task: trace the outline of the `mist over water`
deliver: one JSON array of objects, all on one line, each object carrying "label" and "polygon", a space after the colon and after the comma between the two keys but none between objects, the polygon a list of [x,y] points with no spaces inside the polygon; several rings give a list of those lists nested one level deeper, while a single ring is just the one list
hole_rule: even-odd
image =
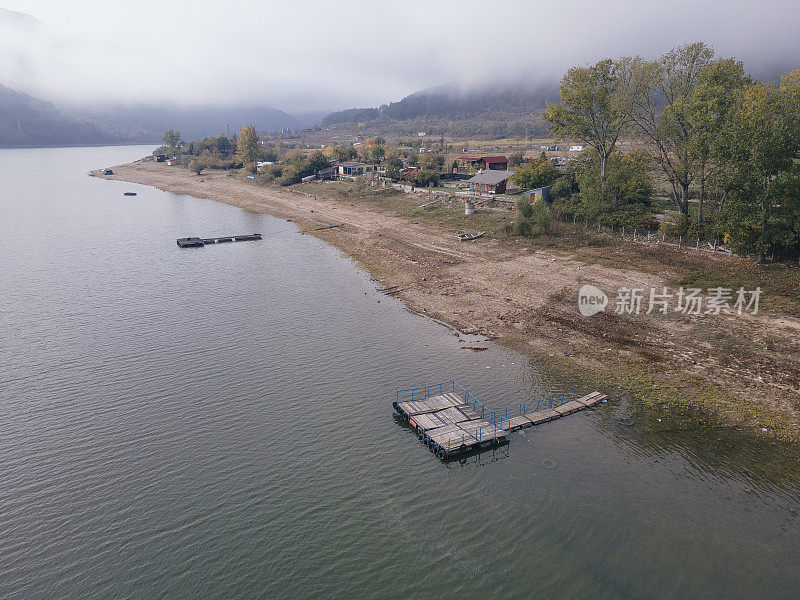
[{"label": "mist over water", "polygon": [[[448,464],[435,459],[393,414],[394,389],[455,378],[491,407],[512,407],[558,389],[521,356],[494,346],[480,354],[464,350],[450,330],[406,311],[399,301],[378,293],[374,282],[335,249],[298,232],[294,224],[211,201],[86,176],[88,170],[139,158],[151,147],[0,150],[0,282],[0,597],[7,599],[140,597],[387,598],[431,597],[796,598],[800,592],[800,567],[791,558],[800,550],[799,486],[795,463],[781,461],[772,448],[718,432],[656,430],[645,416],[616,401],[512,436],[509,445]],[[243,234],[261,232],[265,240],[183,250],[174,245],[176,237]],[[621,416],[635,417],[631,428],[618,423]]]}]

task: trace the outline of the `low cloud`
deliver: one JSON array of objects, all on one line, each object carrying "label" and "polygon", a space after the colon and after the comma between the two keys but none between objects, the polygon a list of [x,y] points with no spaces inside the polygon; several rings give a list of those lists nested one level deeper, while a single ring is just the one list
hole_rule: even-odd
[{"label": "low cloud", "polygon": [[116,5],[94,0],[75,0],[69,3],[30,0],[6,3],[7,8],[31,13],[39,22],[0,12],[0,83],[49,99],[64,102],[170,102],[198,104],[268,104],[289,112],[379,105],[420,89],[450,81],[472,84],[519,78],[552,83],[569,66],[633,53],[654,57],[678,44],[701,40],[714,45],[720,55],[739,57],[754,76],[769,77],[800,66],[800,36],[796,35],[795,3],[787,0],[718,3],[707,0],[678,0],[668,4],[627,0],[556,2],[552,1],[491,4],[473,1],[380,3],[364,2],[275,2],[143,1]]}]

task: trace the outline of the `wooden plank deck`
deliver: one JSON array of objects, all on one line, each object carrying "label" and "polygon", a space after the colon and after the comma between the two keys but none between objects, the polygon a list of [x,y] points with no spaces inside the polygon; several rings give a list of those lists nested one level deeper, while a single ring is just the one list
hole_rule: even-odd
[{"label": "wooden plank deck", "polygon": [[586,408],[586,405],[575,400],[573,401],[567,402],[558,406],[553,409],[557,412],[562,416],[570,414]]},{"label": "wooden plank deck", "polygon": [[463,444],[467,447],[471,446],[477,443],[476,439],[473,435],[456,425],[449,425],[430,431],[430,437],[433,442],[448,449],[453,448],[457,448]]},{"label": "wooden plank deck", "polygon": [[436,417],[448,424],[454,424],[470,420],[462,411],[455,407],[451,407],[444,410],[434,413]]},{"label": "wooden plank deck", "polygon": [[476,419],[481,418],[480,413],[475,411],[469,404],[465,406],[460,406],[458,409],[469,419]]},{"label": "wooden plank deck", "polygon": [[452,398],[447,395],[439,395],[420,400],[402,402],[398,403],[398,407],[409,416],[414,416],[420,414],[434,412],[453,407],[465,405],[463,399],[456,396]]},{"label": "wooden plank deck", "polygon": [[558,418],[562,415],[556,411],[552,409],[546,409],[546,410],[530,413],[526,415],[531,421],[531,425],[536,425],[550,421]]},{"label": "wooden plank deck", "polygon": [[446,393],[418,400],[399,402],[395,405],[397,411],[407,419],[433,451],[442,458],[500,441],[508,436],[510,432],[547,422],[593,406],[607,398],[601,392],[593,392],[587,395],[550,408],[515,416],[492,424],[481,416],[470,404],[466,403],[462,395],[454,393]]},{"label": "wooden plank deck", "polygon": [[576,399],[576,401],[581,403],[588,407],[593,406],[601,401],[607,397],[599,392],[594,392],[581,398]]},{"label": "wooden plank deck", "polygon": [[527,427],[532,425],[531,419],[527,416],[520,416],[509,418],[509,426],[512,431]]},{"label": "wooden plank deck", "polygon": [[423,414],[416,415],[410,418],[410,421],[419,429],[425,431],[441,427],[446,424],[436,416],[436,413],[421,413]]}]

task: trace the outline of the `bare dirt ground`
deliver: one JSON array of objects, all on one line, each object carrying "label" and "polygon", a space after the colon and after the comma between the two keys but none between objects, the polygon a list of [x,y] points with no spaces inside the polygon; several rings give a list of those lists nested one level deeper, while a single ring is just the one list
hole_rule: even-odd
[{"label": "bare dirt ground", "polygon": [[[616,315],[611,304],[606,312],[587,318],[577,311],[577,290],[584,284],[592,284],[612,295],[619,287],[662,288],[668,270],[627,268],[639,246],[606,248],[533,248],[509,239],[486,237],[470,242],[460,242],[449,227],[393,213],[378,206],[259,185],[241,175],[214,171],[197,176],[183,168],[144,161],[114,167],[111,178],[150,185],[170,192],[208,198],[295,221],[304,229],[342,223],[342,227],[314,233],[356,259],[384,287],[393,286],[409,308],[450,324],[466,333],[479,333],[526,354],[543,369],[594,385],[623,390],[636,399],[668,410],[699,412],[721,423],[790,440],[797,440],[800,420],[800,320],[765,297],[759,315]],[[702,266],[711,275],[742,259],[724,255],[707,255]],[[653,261],[682,261],[680,251],[663,248]]]}]

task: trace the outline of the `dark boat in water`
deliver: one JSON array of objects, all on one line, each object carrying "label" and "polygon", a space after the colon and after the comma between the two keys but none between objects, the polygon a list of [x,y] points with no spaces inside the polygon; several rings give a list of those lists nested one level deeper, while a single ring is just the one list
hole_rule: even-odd
[{"label": "dark boat in water", "polygon": [[138,194],[135,192],[124,192],[123,196],[135,196]]}]

